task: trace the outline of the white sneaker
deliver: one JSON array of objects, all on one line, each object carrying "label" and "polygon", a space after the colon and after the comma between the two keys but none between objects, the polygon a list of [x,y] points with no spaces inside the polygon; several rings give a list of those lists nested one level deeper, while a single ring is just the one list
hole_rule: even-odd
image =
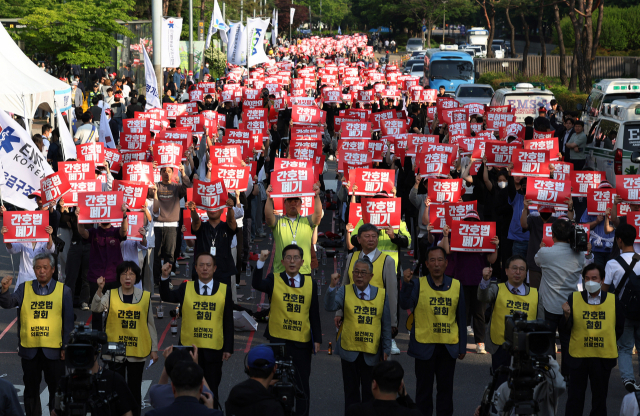
[{"label": "white sneaker", "polygon": [[471,326],[467,326],[467,335],[470,336],[474,336],[474,332]]},{"label": "white sneaker", "polygon": [[391,354],[392,355],[400,355],[401,352],[399,348],[398,348],[396,343],[394,339],[392,339]]},{"label": "white sneaker", "polygon": [[485,354],[487,353],[485,349],[485,344],[483,343],[478,343],[476,346],[476,353],[479,354]]},{"label": "white sneaker", "polygon": [[170,274],[171,277],[175,277],[176,276],[175,272],[172,271]]}]

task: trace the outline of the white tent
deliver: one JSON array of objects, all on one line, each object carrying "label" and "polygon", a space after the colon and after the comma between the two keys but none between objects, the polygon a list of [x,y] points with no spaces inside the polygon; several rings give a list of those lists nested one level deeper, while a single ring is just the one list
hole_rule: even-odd
[{"label": "white tent", "polygon": [[48,74],[29,59],[14,41],[4,27],[0,25],[0,70],[0,79],[5,80],[0,91],[0,108],[8,112],[16,114],[32,120],[38,107],[53,113],[56,106],[61,111],[65,111],[71,108],[71,89],[69,85]]}]

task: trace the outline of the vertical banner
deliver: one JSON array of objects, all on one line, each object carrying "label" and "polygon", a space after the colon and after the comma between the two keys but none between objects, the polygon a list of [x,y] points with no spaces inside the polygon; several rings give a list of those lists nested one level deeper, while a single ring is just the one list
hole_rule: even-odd
[{"label": "vertical banner", "polygon": [[182,18],[168,17],[170,18],[163,18],[162,27],[161,47],[162,51],[162,59],[161,61],[162,67],[169,68],[175,68],[180,67],[180,50],[179,45],[182,28]]},{"label": "vertical banner", "polygon": [[140,228],[144,227],[144,213],[138,212],[127,212],[127,222],[128,226],[127,235],[127,240],[143,241],[143,236],[140,232]]},{"label": "vertical banner", "polygon": [[157,80],[154,68],[146,50],[145,45],[141,42],[140,46],[143,51],[144,57],[145,76],[146,88],[146,103],[145,110],[153,108],[163,108],[159,97],[159,93]]},{"label": "vertical banner", "polygon": [[268,61],[269,59],[264,50],[264,38],[271,19],[262,20],[264,19],[251,19],[251,18],[247,20],[247,27],[249,39],[248,64],[251,67]]}]

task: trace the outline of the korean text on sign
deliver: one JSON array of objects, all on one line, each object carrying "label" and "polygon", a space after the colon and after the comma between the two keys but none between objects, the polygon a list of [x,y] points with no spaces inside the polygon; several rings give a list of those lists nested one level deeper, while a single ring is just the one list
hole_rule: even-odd
[{"label": "korean text on sign", "polygon": [[44,230],[49,224],[49,216],[47,211],[6,211],[3,216],[3,226],[9,228],[3,237],[5,243],[30,242],[48,242],[49,234]]},{"label": "korean text on sign", "polygon": [[359,188],[355,191],[355,195],[373,196],[377,193],[385,191],[387,195],[391,196],[395,180],[395,171],[382,169],[354,169],[354,179],[350,180]]},{"label": "korean text on sign", "polygon": [[304,169],[300,168],[299,169],[275,170],[272,174],[273,179],[275,174],[275,182],[272,178],[272,186],[273,190],[271,194],[271,198],[280,197],[292,197],[313,196],[316,194],[313,190],[313,170],[309,168]]},{"label": "korean text on sign", "polygon": [[82,224],[91,223],[121,223],[123,218],[122,206],[123,202],[123,192],[87,192],[85,193],[80,193],[78,204],[80,211],[78,218],[78,222]]},{"label": "korean text on sign", "polygon": [[227,192],[223,181],[204,182],[199,180],[194,180],[193,189],[193,201],[199,209],[202,209],[208,211],[217,211],[225,208],[227,199]]},{"label": "korean text on sign", "polygon": [[496,227],[495,222],[480,222],[458,221],[454,221],[451,229],[450,246],[451,251],[464,252],[495,252],[496,246],[490,242],[496,234]]},{"label": "korean text on sign", "polygon": [[400,229],[401,207],[401,198],[391,198],[377,199],[363,198],[361,202],[362,210],[363,222],[372,224],[380,228],[386,228],[390,226],[395,229]]}]

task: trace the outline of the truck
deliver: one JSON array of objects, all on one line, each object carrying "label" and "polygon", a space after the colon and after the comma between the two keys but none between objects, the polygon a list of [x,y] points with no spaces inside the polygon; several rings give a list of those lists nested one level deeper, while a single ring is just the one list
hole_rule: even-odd
[{"label": "truck", "polygon": [[482,53],[485,57],[487,52],[489,35],[489,31],[482,27],[474,27],[467,30],[467,42],[471,45],[477,45],[481,47]]}]

